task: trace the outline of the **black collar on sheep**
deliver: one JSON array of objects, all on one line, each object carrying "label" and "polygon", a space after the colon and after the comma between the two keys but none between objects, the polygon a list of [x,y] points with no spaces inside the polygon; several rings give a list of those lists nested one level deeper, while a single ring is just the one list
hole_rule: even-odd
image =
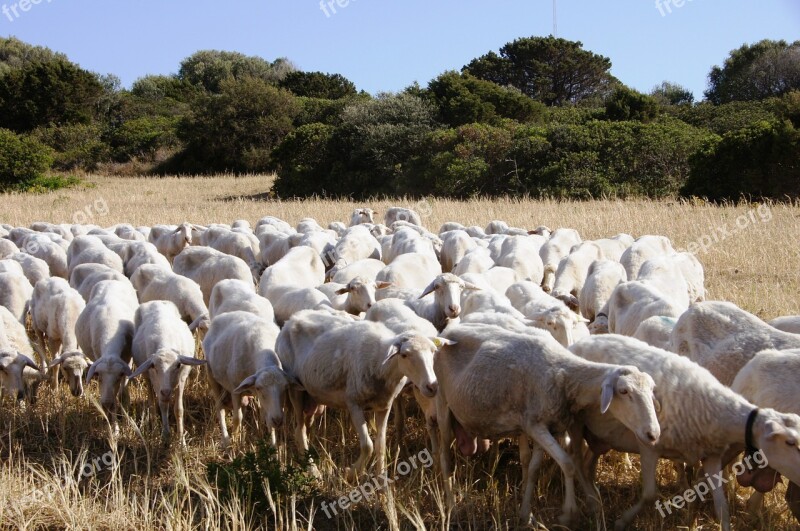
[{"label": "black collar on sheep", "polygon": [[746,422],[745,432],[745,436],[746,456],[753,456],[758,450],[754,445],[752,429],[760,409],[756,408],[750,412]]}]

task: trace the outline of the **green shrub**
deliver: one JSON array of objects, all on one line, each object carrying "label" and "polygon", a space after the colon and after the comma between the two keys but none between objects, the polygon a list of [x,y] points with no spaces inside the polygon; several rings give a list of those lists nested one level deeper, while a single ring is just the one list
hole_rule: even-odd
[{"label": "green shrub", "polygon": [[125,122],[111,133],[110,140],[114,159],[119,162],[126,162],[135,157],[145,157],[152,156],[160,149],[178,146],[177,129],[180,119],[161,116],[145,116]]},{"label": "green shrub", "polygon": [[632,120],[645,122],[649,122],[657,116],[658,112],[658,104],[656,99],[650,96],[642,94],[636,91],[623,86],[618,86],[612,93],[608,99],[605,106],[607,119],[618,121],[627,121]]},{"label": "green shrub", "polygon": [[0,189],[6,190],[18,188],[23,188],[29,183],[38,178],[42,178],[49,169],[53,163],[53,154],[52,149],[33,138],[19,135],[6,129],[0,129]]},{"label": "green shrub", "polygon": [[333,126],[317,123],[302,126],[290,133],[272,153],[271,166],[279,176],[274,185],[273,190],[282,197],[307,197],[315,194],[326,195],[328,191],[338,190],[339,186],[331,180],[332,159],[330,149],[331,140],[335,130]]},{"label": "green shrub", "polygon": [[102,130],[100,126],[95,124],[65,124],[39,128],[32,133],[34,137],[55,150],[53,167],[58,170],[69,171],[79,169],[87,171],[92,171],[96,169],[98,164],[108,160],[110,156],[111,148],[102,140]]}]

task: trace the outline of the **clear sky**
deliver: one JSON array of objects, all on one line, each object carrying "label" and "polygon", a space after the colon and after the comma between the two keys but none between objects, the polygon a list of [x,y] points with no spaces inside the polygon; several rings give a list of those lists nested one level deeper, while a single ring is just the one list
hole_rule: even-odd
[{"label": "clear sky", "polygon": [[[287,57],[302,69],[344,74],[367,92],[398,91],[416,81],[423,85],[447,69],[459,69],[470,60],[519,37],[553,33],[553,0],[514,0],[478,1],[460,0],[327,0],[335,7],[322,11],[319,0],[135,0],[37,0],[0,0],[0,36],[12,36],[68,54],[69,58],[93,72],[117,74],[126,87],[142,75],[175,73],[181,60],[199,49],[231,50],[267,58]],[[558,0],[557,36],[583,42],[585,48],[611,58],[613,74],[630,86],[646,92],[663,80],[681,83],[701,98],[710,66],[721,63],[732,48],[765,38],[793,40],[800,39],[800,0],[661,0],[661,10],[654,0]]]}]

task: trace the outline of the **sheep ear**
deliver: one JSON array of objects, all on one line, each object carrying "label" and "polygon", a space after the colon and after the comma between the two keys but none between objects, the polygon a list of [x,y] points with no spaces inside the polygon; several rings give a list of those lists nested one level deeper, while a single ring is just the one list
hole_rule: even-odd
[{"label": "sheep ear", "polygon": [[389,362],[393,357],[399,354],[402,344],[402,342],[394,342],[390,347],[387,353],[387,356],[383,363],[385,364]]},{"label": "sheep ear", "polygon": [[609,377],[604,382],[602,387],[601,400],[601,414],[606,413],[610,406],[614,395],[614,382],[615,378]]},{"label": "sheep ear", "polygon": [[63,358],[59,356],[60,357],[55,358],[48,366],[49,369],[53,368],[63,363],[64,359]]},{"label": "sheep ear", "polygon": [[282,371],[290,386],[300,391],[305,391],[305,389],[298,379],[292,375],[285,371]]},{"label": "sheep ear", "polygon": [[432,337],[431,340],[437,348],[441,348],[445,346],[449,346],[456,345],[458,342],[454,341],[441,337]]},{"label": "sheep ear", "polygon": [[786,428],[781,424],[773,420],[770,420],[765,423],[765,437],[768,439],[773,439],[781,435],[786,433]]},{"label": "sheep ear", "polygon": [[232,393],[239,394],[247,394],[252,393],[254,387],[256,383],[256,376],[255,374],[248,377],[240,383],[240,384]]},{"label": "sheep ear", "polygon": [[123,374],[129,379],[133,377],[133,373],[130,367],[127,363],[124,363]]},{"label": "sheep ear", "polygon": [[41,370],[36,364],[36,363],[27,356],[18,352],[18,356],[22,358],[26,366],[30,367],[40,372],[41,372]]},{"label": "sheep ear", "polygon": [[95,362],[91,363],[88,369],[86,377],[86,384],[88,385],[89,383],[95,375],[97,364],[98,363]]},{"label": "sheep ear", "polygon": [[425,297],[434,291],[436,287],[436,284],[435,279],[434,281],[430,283],[419,297],[419,299],[421,299]]},{"label": "sheep ear", "polygon": [[186,365],[195,366],[204,365],[208,361],[192,357],[182,355],[178,357],[180,363]]},{"label": "sheep ear", "polygon": [[392,286],[392,282],[381,281],[377,281],[376,284],[376,288],[379,289],[384,289],[388,288]]},{"label": "sheep ear", "polygon": [[189,326],[189,330],[193,332],[198,328],[202,330],[208,330],[208,313],[203,313],[194,320]]},{"label": "sheep ear", "polygon": [[135,371],[128,376],[131,379],[138,377],[151,367],[153,366],[153,362],[152,358],[150,358],[140,365],[139,365]]},{"label": "sheep ear", "polygon": [[659,400],[655,397],[655,393],[653,396],[653,398],[654,408],[657,414],[661,412],[661,404]]},{"label": "sheep ear", "polygon": [[469,290],[481,290],[482,288],[476,285],[469,282],[464,282],[464,289]]},{"label": "sheep ear", "polygon": [[349,287],[345,287],[336,291],[335,293],[339,295],[343,295],[349,293],[351,291]]}]

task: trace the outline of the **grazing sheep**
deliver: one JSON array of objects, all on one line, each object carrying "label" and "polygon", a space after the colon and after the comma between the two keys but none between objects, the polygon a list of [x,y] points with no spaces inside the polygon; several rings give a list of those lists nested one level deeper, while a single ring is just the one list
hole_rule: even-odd
[{"label": "grazing sheep", "polygon": [[555,282],[555,275],[558,267],[561,260],[568,255],[573,246],[578,245],[582,241],[577,231],[573,229],[559,228],[550,234],[549,238],[538,251],[543,265],[543,277],[541,282],[543,289],[547,292],[551,291]]},{"label": "grazing sheep", "polygon": [[351,280],[357,277],[368,279],[375,279],[380,271],[387,267],[381,260],[373,259],[363,259],[346,266],[336,273],[331,280],[333,283],[346,284]]},{"label": "grazing sheep", "polygon": [[[757,354],[740,370],[731,386],[732,390],[738,393],[757,406],[763,408],[771,408],[784,413],[800,414],[800,388],[797,384],[796,375],[800,373],[800,349],[784,350],[785,351],[766,350]],[[797,503],[800,490],[797,483],[789,482],[785,497],[788,505],[796,519],[800,520],[800,508]],[[748,509],[753,512],[763,505],[763,492],[755,490],[748,501]],[[748,477],[743,481],[738,477],[740,483],[762,486],[759,477]],[[775,473],[771,466],[764,469],[755,471],[757,475],[764,474],[768,476]]]},{"label": "grazing sheep", "polygon": [[170,438],[169,417],[169,405],[173,404],[178,436],[181,445],[185,446],[183,395],[186,383],[193,366],[201,365],[207,362],[194,358],[195,344],[191,331],[182,320],[177,308],[172,302],[159,300],[144,303],[136,310],[134,324],[134,334],[132,344],[132,357],[138,368],[131,374],[130,379],[136,378],[147,371],[150,383],[151,399],[158,404],[162,421],[162,440],[166,441]]},{"label": "grazing sheep", "polygon": [[[599,260],[592,263],[589,268],[586,280],[579,296],[579,308],[582,315],[591,321],[595,321],[596,317],[606,305],[617,285],[627,280],[627,274],[620,263],[609,260]],[[594,322],[588,326],[592,329]]]},{"label": "grazing sheep", "polygon": [[440,228],[438,233],[441,237],[445,233],[450,231],[463,230],[465,229],[465,226],[457,222],[445,222]]},{"label": "grazing sheep", "polygon": [[779,330],[791,333],[800,334],[800,316],[782,316],[769,321],[768,324]]},{"label": "grazing sheep", "polygon": [[529,280],[537,284],[541,284],[544,276],[544,266],[540,253],[541,247],[536,240],[528,236],[517,236],[508,236],[503,240],[499,256],[495,261],[497,265],[510,268],[517,272],[521,280]]},{"label": "grazing sheep", "polygon": [[[621,516],[614,528],[621,529],[629,525],[642,508],[654,502],[657,496],[656,469],[658,457],[678,459],[691,465],[701,463],[708,477],[721,477],[728,451],[741,452],[749,436],[771,465],[797,483],[800,478],[800,417],[767,409],[758,409],[744,398],[718,382],[709,372],[686,358],[648,345],[635,339],[616,335],[591,336],[570,348],[574,353],[589,360],[604,363],[628,363],[649,374],[655,382],[655,396],[661,406],[658,417],[662,429],[660,439],[653,445],[648,444],[613,419],[599,416],[595,411],[588,411],[584,418],[594,466],[599,455],[610,449],[641,454],[643,485],[642,498]],[[724,530],[730,530],[730,516],[724,488],[712,489],[717,518]],[[580,431],[576,429],[576,440],[580,441]]]},{"label": "grazing sheep", "polygon": [[307,452],[306,426],[304,416],[308,401],[348,411],[359,438],[360,456],[349,471],[352,476],[363,472],[373,454],[373,443],[368,433],[365,409],[375,411],[377,435],[374,447],[376,473],[385,471],[386,430],[388,415],[394,400],[409,380],[427,397],[435,396],[438,386],[433,371],[433,357],[439,346],[447,342],[436,338],[427,338],[414,333],[396,334],[381,324],[370,321],[354,322],[320,330],[318,320],[313,314],[301,313],[292,318],[280,333],[277,343],[277,351],[285,370],[302,385],[303,390],[291,389],[289,393],[299,432],[296,436],[301,452]]},{"label": "grazing sheep", "polygon": [[292,244],[291,235],[280,231],[272,225],[264,225],[258,236],[260,252],[260,262],[266,266],[272,265],[285,256],[293,246]]},{"label": "grazing sheep", "polygon": [[482,273],[497,265],[492,258],[489,249],[477,246],[469,252],[458,262],[453,265],[452,274],[459,276],[469,273]]},{"label": "grazing sheep", "polygon": [[208,309],[212,321],[216,316],[233,311],[247,311],[269,322],[275,322],[275,313],[270,301],[256,293],[250,283],[234,279],[219,281],[213,288]]},{"label": "grazing sheep", "polygon": [[23,270],[23,274],[27,277],[31,285],[35,286],[38,281],[47,279],[51,277],[49,266],[45,261],[28,254],[19,252],[9,256],[8,259],[14,260],[20,264]]},{"label": "grazing sheep", "polygon": [[294,234],[295,230],[290,225],[284,221],[272,216],[267,216],[262,218],[256,223],[255,234],[259,236],[262,227],[271,226],[279,231],[289,235]]},{"label": "grazing sheep", "polygon": [[626,270],[628,280],[634,280],[638,278],[641,267],[647,260],[661,256],[675,255],[675,252],[669,239],[663,236],[645,235],[637,239],[625,251],[620,258],[620,262]]},{"label": "grazing sheep", "polygon": [[527,441],[532,440],[556,461],[564,474],[566,495],[560,520],[563,525],[573,524],[579,515],[574,490],[575,464],[552,435],[566,432],[581,415],[590,412],[609,413],[651,444],[658,440],[661,432],[656,416],[653,396],[654,380],[634,367],[588,362],[572,354],[544,332],[518,334],[495,326],[470,323],[447,328],[444,335],[450,342],[435,356],[434,369],[441,389],[436,398],[438,423],[440,432],[440,454],[448,508],[453,506],[452,478],[453,462],[450,447],[453,440],[464,455],[473,455],[477,448],[477,436],[492,439],[518,435],[520,442],[520,458],[526,474],[520,517],[525,524],[530,520],[535,473],[540,457],[532,460]]},{"label": "grazing sheep", "polygon": [[260,254],[259,240],[254,235],[239,231],[235,231],[219,227],[209,227],[200,237],[200,244],[204,245],[226,254],[237,257],[244,261],[250,269],[255,283],[257,283],[264,268],[257,258]]},{"label": "grazing sheep", "polygon": [[356,226],[362,224],[374,224],[374,217],[375,211],[369,208],[357,208],[352,212],[350,223],[350,227]]},{"label": "grazing sheep", "polygon": [[108,247],[119,255],[123,262],[123,272],[129,279],[141,265],[152,264],[158,266],[167,271],[171,271],[172,267],[170,263],[156,248],[153,244],[143,241],[133,241],[131,242],[107,244]]},{"label": "grazing sheep", "polygon": [[401,207],[389,207],[384,216],[384,224],[391,227],[393,223],[397,221],[404,221],[420,227],[423,225],[419,214],[413,210]]},{"label": "grazing sheep", "polygon": [[391,263],[378,273],[375,280],[389,284],[397,288],[418,289],[424,289],[434,278],[442,273],[441,267],[436,258],[428,254],[414,253],[407,253],[399,256]]},{"label": "grazing sheep", "polygon": [[[5,307],[0,306],[0,350],[7,347],[21,355],[33,360],[34,356],[34,349],[29,339],[25,326],[18,321]],[[12,395],[32,405],[36,403],[38,387],[46,377],[44,372],[45,366],[40,369],[34,365],[26,364],[22,370],[22,386],[23,394],[21,399],[17,393],[17,388],[12,386],[8,388]],[[0,398],[3,390],[2,376],[0,374]],[[40,359],[45,360],[41,350],[39,353]],[[15,379],[11,375],[10,380]]]},{"label": "grazing sheep", "polygon": [[510,286],[522,280],[517,273],[517,272],[509,268],[497,266],[482,273],[467,273],[459,277],[465,280],[484,289],[488,289],[496,292],[501,295],[505,293]]},{"label": "grazing sheep", "polygon": [[488,235],[503,234],[507,231],[509,227],[507,223],[503,221],[499,220],[493,220],[488,223],[485,229],[485,233]]},{"label": "grazing sheep", "polygon": [[313,288],[325,282],[325,268],[321,258],[314,250],[308,247],[294,247],[283,258],[265,270],[261,277],[258,288],[259,294],[267,298],[275,305],[276,301],[287,288]]},{"label": "grazing sheep", "polygon": [[510,286],[505,294],[511,302],[512,306],[520,312],[536,327],[548,331],[562,346],[569,346],[581,338],[589,334],[585,324],[587,320],[574,312],[562,301],[551,296],[536,284],[529,281],[521,281]]},{"label": "grazing sheep", "polygon": [[381,259],[381,246],[377,239],[372,235],[367,227],[358,225],[349,228],[342,236],[337,243],[330,258],[326,257],[326,268],[328,268],[328,278],[333,278],[337,272],[348,265],[360,260],[368,258]]},{"label": "grazing sheep", "polygon": [[463,230],[451,230],[439,234],[443,242],[441,254],[441,261],[443,272],[452,272],[454,266],[458,263],[471,251],[477,246],[474,240]]},{"label": "grazing sheep", "polygon": [[51,381],[54,387],[57,385],[59,371],[63,374],[73,396],[79,397],[83,394],[83,374],[89,365],[78,345],[76,334],[76,323],[86,304],[84,300],[78,292],[69,286],[66,280],[56,277],[39,282],[35,287],[30,305],[31,322],[36,341],[42,354],[46,343],[51,358],[43,361],[52,370]]},{"label": "grazing sheep", "polygon": [[2,272],[0,275],[0,306],[3,306],[10,311],[19,322],[24,325],[30,302],[33,292],[33,288],[27,278],[22,274],[18,272]]},{"label": "grazing sheep", "polygon": [[94,235],[78,236],[72,242],[67,253],[68,269],[70,277],[76,267],[80,265],[90,263],[101,264],[124,274],[124,265],[121,257],[106,246],[98,236]]},{"label": "grazing sheep", "polygon": [[601,257],[602,252],[599,246],[593,242],[583,242],[575,247],[570,253],[560,261],[556,273],[551,295],[567,304],[573,311],[578,311],[580,306],[578,297],[586,281],[592,264]]},{"label": "grazing sheep", "polygon": [[[461,296],[464,290],[476,290],[480,288],[450,273],[445,273],[436,277],[423,291],[417,300],[405,302],[419,316],[428,320],[439,330],[443,330],[450,320],[459,317],[461,310]],[[435,294],[432,301],[425,298],[431,294]]]},{"label": "grazing sheep", "polygon": [[[177,307],[182,319],[188,324],[191,331],[199,330],[201,335],[206,331],[210,325],[209,311],[203,299],[203,294],[198,284],[194,281],[153,264],[145,264],[138,268],[131,278],[131,283],[136,290],[140,303],[162,300],[170,301]],[[253,292],[252,283],[248,281],[243,283],[251,286]]]},{"label": "grazing sheep", "polygon": [[203,296],[204,304],[208,305],[211,292],[215,284],[224,279],[236,279],[252,283],[254,278],[248,266],[242,259],[205,247],[188,247],[173,259],[173,271],[194,281],[200,286]]},{"label": "grazing sheep", "polygon": [[24,272],[22,266],[17,262],[10,259],[2,259],[0,262],[0,273],[11,273],[19,275],[24,276]]},{"label": "grazing sheep", "polygon": [[[326,295],[330,300],[334,308],[348,313],[357,316],[364,312],[368,311],[376,302],[376,290],[388,288],[391,284],[386,282],[372,280],[360,277],[356,277],[345,285],[330,283],[319,286],[317,289]],[[325,288],[332,285],[331,293]]]},{"label": "grazing sheep", "polygon": [[258,398],[263,428],[269,430],[271,442],[275,446],[275,428],[282,425],[284,417],[282,406],[283,397],[290,385],[296,385],[296,381],[283,370],[280,360],[275,352],[275,344],[279,331],[275,324],[248,312],[236,311],[222,314],[215,318],[203,342],[203,347],[208,364],[207,378],[222,432],[222,447],[230,447],[230,437],[225,420],[225,408],[231,408],[234,434],[239,430],[242,422],[242,398],[246,395],[254,395]]},{"label": "grazing sheep", "polygon": [[106,280],[95,285],[85,309],[80,315],[76,323],[76,333],[79,347],[94,362],[89,366],[86,378],[87,385],[95,377],[99,377],[100,391],[100,402],[107,417],[112,424],[112,429],[114,436],[119,433],[117,409],[119,397],[124,403],[128,401],[127,388],[127,380],[132,374],[129,364],[131,357],[131,347],[134,331],[134,320],[138,302],[135,291],[129,282]]},{"label": "grazing sheep", "polygon": [[20,252],[20,250],[15,243],[9,240],[4,238],[0,238],[0,259],[10,258],[13,255]]},{"label": "grazing sheep", "polygon": [[800,348],[800,336],[775,329],[753,315],[728,302],[708,301],[695,304],[679,317],[671,336],[671,350],[692,360],[709,370],[724,385],[730,386],[738,373],[754,355],[763,350],[770,349],[782,350]]},{"label": "grazing sheep", "polygon": [[74,268],[70,276],[70,286],[77,290],[87,303],[92,290],[97,283],[106,280],[112,280],[124,282],[128,282],[127,277],[122,273],[103,264],[89,263],[82,264]]},{"label": "grazing sheep", "polygon": [[16,349],[7,344],[4,344],[2,336],[0,336],[0,391],[6,391],[19,402],[26,400],[26,394],[25,369],[30,368],[39,373],[40,369],[31,358],[21,353]]},{"label": "grazing sheep", "polygon": [[669,350],[671,334],[677,322],[677,318],[660,315],[657,315],[646,319],[640,323],[632,337],[655,347],[665,350]]},{"label": "grazing sheep", "polygon": [[144,242],[148,241],[149,230],[147,235],[131,225],[127,224],[119,224],[114,228],[114,232],[119,238],[132,241]]},{"label": "grazing sheep", "polygon": [[677,318],[686,310],[686,306],[676,304],[672,298],[667,297],[651,283],[646,281],[630,281],[619,284],[614,290],[608,302],[606,312],[609,332],[629,336],[633,336],[641,323],[650,317],[661,316]]},{"label": "grazing sheep", "polygon": [[289,286],[284,286],[281,288],[270,292],[271,300],[275,315],[275,320],[280,327],[296,313],[305,310],[334,310],[333,304],[327,295],[321,291],[315,288],[296,288]]},{"label": "grazing sheep", "polygon": [[432,241],[424,237],[418,232],[406,227],[401,227],[392,235],[390,244],[386,252],[382,251],[382,256],[383,260],[386,264],[390,264],[399,256],[410,253],[417,254],[422,254],[430,257],[438,262],[438,260]]},{"label": "grazing sheep", "polygon": [[172,265],[174,260],[184,249],[192,244],[192,225],[188,223],[183,223],[177,226],[159,225],[152,226],[148,237],[148,241],[156,246],[158,252],[165,256]]}]

